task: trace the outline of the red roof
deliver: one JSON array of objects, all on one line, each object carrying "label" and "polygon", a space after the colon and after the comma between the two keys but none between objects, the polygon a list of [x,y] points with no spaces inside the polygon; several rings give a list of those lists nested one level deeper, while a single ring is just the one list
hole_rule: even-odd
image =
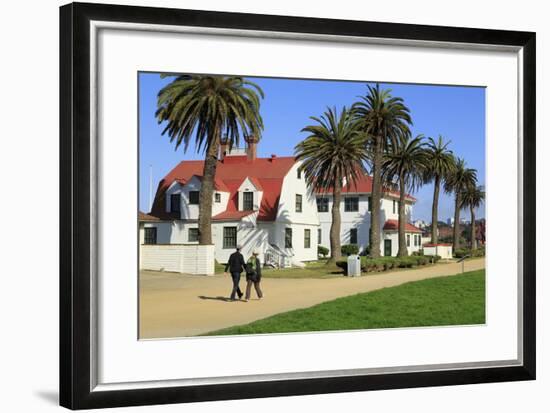
[{"label": "red roof", "polygon": [[[365,173],[361,173],[355,181],[349,181],[342,189],[342,194],[361,193],[372,193],[373,182],[373,178]],[[386,188],[385,192],[395,197],[399,197],[399,191],[390,190]],[[406,198],[412,201],[416,201],[416,198],[406,193]],[[333,192],[331,188],[328,192],[329,193]]]},{"label": "red roof", "polygon": [[157,222],[161,220],[157,217],[139,211],[139,216],[138,218],[140,222]]},{"label": "red roof", "polygon": [[[228,205],[225,212],[237,212],[238,189],[246,177],[251,178],[254,185],[258,184],[263,191],[262,201],[259,209],[258,220],[263,221],[272,221],[276,218],[283,179],[295,162],[295,157],[257,158],[251,161],[245,156],[226,156],[223,161],[217,161],[216,182],[221,184],[216,186],[218,190],[223,190],[230,193]],[[189,180],[194,174],[198,177],[202,176],[204,161],[189,161],[181,162],[160,181],[152,208],[152,214],[159,216],[163,214],[165,210],[164,192],[176,180]]]},{"label": "red roof", "polygon": [[254,213],[256,211],[227,211],[227,210],[223,212],[212,217],[212,220],[217,221],[238,221],[242,218],[249,215]]},{"label": "red roof", "polygon": [[[390,231],[397,231],[398,229],[398,220],[392,219],[390,219],[386,221],[384,225],[383,230]],[[417,232],[422,233],[422,230],[409,223],[405,223],[405,231],[408,232]]]}]

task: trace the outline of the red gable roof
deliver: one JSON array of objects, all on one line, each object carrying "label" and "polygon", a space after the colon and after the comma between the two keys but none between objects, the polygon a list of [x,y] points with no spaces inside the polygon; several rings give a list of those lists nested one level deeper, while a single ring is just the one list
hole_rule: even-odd
[{"label": "red gable roof", "polygon": [[[383,230],[390,231],[397,231],[398,229],[398,220],[392,219],[390,219],[386,221],[384,225]],[[422,230],[409,223],[405,223],[405,231],[408,232],[415,232],[422,233]]]},{"label": "red gable roof", "polygon": [[[258,183],[263,191],[262,201],[259,209],[258,220],[273,221],[276,217],[283,180],[286,175],[295,162],[295,157],[257,158],[251,161],[245,156],[226,156],[223,161],[218,161],[215,180],[217,189],[230,192],[229,200],[226,212],[237,212],[238,194],[238,189],[245,178],[250,177],[254,184]],[[202,177],[204,161],[182,161],[159,182],[151,213],[158,216],[163,214],[165,210],[164,192],[176,180],[188,180],[194,175]]]},{"label": "red gable roof", "polygon": [[[373,182],[373,178],[365,173],[361,173],[355,181],[349,181],[342,189],[342,194],[363,193],[372,193]],[[395,197],[399,197],[399,191],[390,190],[386,188],[385,193],[389,194]],[[414,202],[417,199],[406,193],[406,199]],[[332,188],[327,192],[332,194]]]}]

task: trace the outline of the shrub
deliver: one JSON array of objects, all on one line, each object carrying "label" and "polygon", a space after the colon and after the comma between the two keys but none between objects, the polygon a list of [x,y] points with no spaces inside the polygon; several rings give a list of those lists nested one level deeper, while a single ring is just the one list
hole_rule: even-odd
[{"label": "shrub", "polygon": [[348,255],[346,256],[357,254],[359,253],[359,249],[358,245],[354,244],[347,244],[341,246],[341,253],[344,255]]},{"label": "shrub", "polygon": [[462,258],[470,254],[470,250],[465,248],[459,248],[454,251],[454,256],[457,258]]},{"label": "shrub", "polygon": [[472,251],[472,256],[475,257],[481,257],[485,256],[485,246],[478,248]]},{"label": "shrub", "polygon": [[329,249],[320,245],[318,247],[318,255],[324,256],[323,257],[323,258],[327,258],[326,257],[329,253]]}]

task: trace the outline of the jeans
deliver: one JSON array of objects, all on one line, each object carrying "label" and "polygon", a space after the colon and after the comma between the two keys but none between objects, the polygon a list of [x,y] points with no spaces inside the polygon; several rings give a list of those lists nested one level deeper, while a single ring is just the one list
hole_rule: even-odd
[{"label": "jeans", "polygon": [[239,299],[243,294],[240,289],[239,284],[241,276],[241,273],[237,272],[232,272],[231,275],[233,283],[233,287],[230,298],[235,300],[235,295],[238,295]]}]

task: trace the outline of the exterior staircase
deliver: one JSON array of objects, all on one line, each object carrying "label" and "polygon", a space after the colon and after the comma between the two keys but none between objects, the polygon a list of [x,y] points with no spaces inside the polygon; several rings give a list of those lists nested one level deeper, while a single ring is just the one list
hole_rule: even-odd
[{"label": "exterior staircase", "polygon": [[274,268],[288,268],[292,266],[292,256],[291,256],[276,245],[270,244],[267,249],[264,253],[265,261],[264,265],[273,267]]}]

